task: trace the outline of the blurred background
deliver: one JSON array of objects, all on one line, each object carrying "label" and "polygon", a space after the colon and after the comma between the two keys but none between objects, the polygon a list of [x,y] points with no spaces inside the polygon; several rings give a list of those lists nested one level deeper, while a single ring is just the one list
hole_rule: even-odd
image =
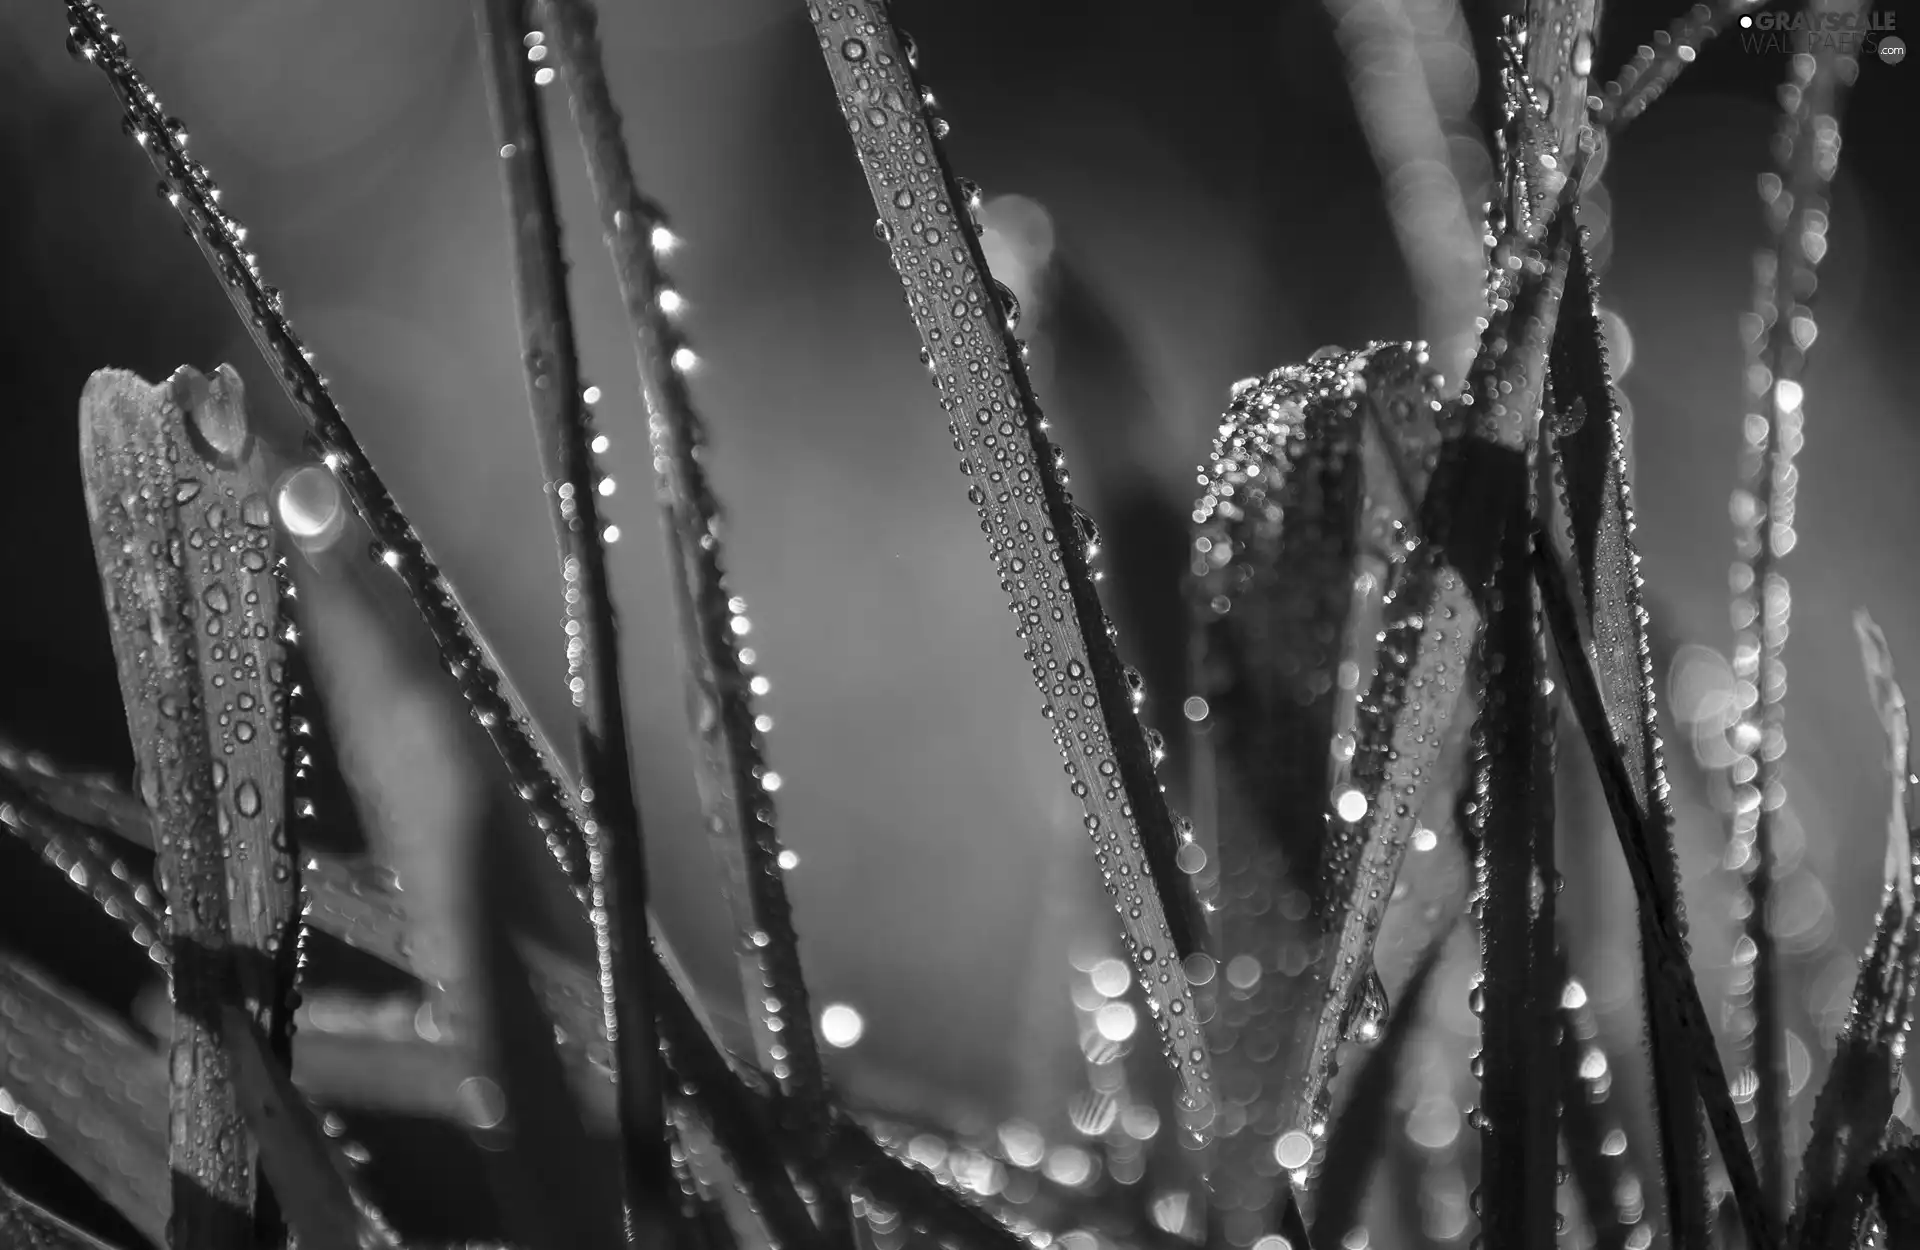
[{"label": "blurred background", "polygon": [[[750,603],[786,842],[800,860],[789,877],[816,1007],[844,1003],[862,1026],[830,1062],[844,1087],[951,1122],[1021,1117],[1053,1132],[1077,1078],[1075,979],[1121,951],[934,400],[801,5],[787,0],[631,0],[603,7],[607,61],[645,188],[668,206],[717,486],[729,509],[731,586]],[[1475,60],[1493,15],[1440,0],[1191,0],[1185,4],[901,0],[893,6],[953,127],[949,155],[986,189],[989,257],[1023,301],[1039,391],[1075,470],[1075,492],[1106,530],[1109,600],[1149,685],[1148,717],[1176,738],[1186,648],[1179,585],[1194,478],[1231,382],[1333,344],[1425,335],[1455,361],[1472,331],[1485,177]],[[551,732],[567,736],[556,561],[525,404],[498,177],[467,7],[456,0],[171,0],[110,13],[224,191],[359,437]],[[285,432],[294,420],[130,142],[99,74],[66,58],[58,3],[0,0],[0,256],[6,394],[0,400],[0,731],[75,765],[124,774],[132,767],[77,474],[76,400],[90,371],[120,365],[157,381],[179,364],[238,366],[260,419]],[[1920,582],[1911,575],[1920,439],[1907,372],[1919,333],[1910,66],[1865,57],[1847,113],[1807,391],[1793,586],[1781,928],[1801,1084],[1831,1037],[1878,895],[1886,814],[1885,747],[1862,680],[1849,615],[1869,607],[1912,673],[1920,666]],[[1732,491],[1743,410],[1738,316],[1747,306],[1783,57],[1748,54],[1729,36],[1614,147],[1590,206],[1632,430],[1639,512],[1699,973],[1711,1003],[1729,960],[1724,828]],[[627,687],[658,916],[718,1011],[736,1016],[731,925],[698,811],[645,433],[623,321],[558,84],[549,98],[586,375],[603,388]],[[1574,952],[1629,1091],[1641,1088],[1630,891],[1579,750],[1566,747],[1565,901]],[[46,933],[57,882],[11,847],[1,935],[53,962],[93,961],[114,982],[113,954]],[[1677,12],[1632,0],[1607,6],[1602,75]],[[1471,1029],[1458,980],[1443,992],[1441,1019]]]}]

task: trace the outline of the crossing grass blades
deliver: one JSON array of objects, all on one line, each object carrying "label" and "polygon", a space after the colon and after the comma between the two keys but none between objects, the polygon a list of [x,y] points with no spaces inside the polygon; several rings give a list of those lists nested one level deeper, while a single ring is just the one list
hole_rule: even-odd
[{"label": "crossing grass blades", "polygon": [[[474,0],[481,59],[501,149],[530,412],[549,487],[561,573],[576,750],[548,740],[355,438],[205,169],[93,0],[67,0],[70,51],[116,93],[132,135],[309,432],[302,449],[273,447],[250,420],[239,372],[185,367],[159,383],[103,368],[79,397],[85,494],[137,770],[134,785],[76,774],[20,744],[0,746],[0,818],[144,950],[170,1001],[148,1036],[15,954],[0,955],[5,1110],[119,1220],[90,1228],[0,1177],[0,1228],[10,1246],[337,1249],[403,1244],[369,1196],[360,1151],[294,1081],[342,1040],[296,1027],[307,956],[322,944],[352,949],[415,981],[434,1014],[433,1037],[362,1036],[374,1060],[447,1087],[442,1114],[481,1147],[511,1245],[844,1248],[934,1242],[959,1250],[1090,1244],[1286,1248],[1357,1246],[1370,1177],[1392,1166],[1387,1099],[1457,912],[1436,918],[1397,1008],[1372,967],[1382,917],[1426,810],[1455,802],[1445,833],[1474,867],[1468,927],[1480,945],[1479,1235],[1489,1250],[1555,1245],[1573,1209],[1591,1245],[1818,1249],[1920,1245],[1920,1157],[1891,1112],[1920,972],[1920,827],[1906,710],[1883,636],[1862,616],[1860,635],[1892,777],[1885,899],[1815,1118],[1792,1212],[1782,1212],[1776,1010],[1756,986],[1751,1146],[1688,960],[1623,449],[1580,206],[1595,143],[1617,139],[1737,9],[1699,6],[1605,86],[1592,81],[1594,0],[1540,0],[1505,27],[1486,331],[1463,385],[1450,389],[1417,343],[1334,349],[1234,385],[1193,518],[1194,681],[1220,786],[1237,797],[1210,831],[1170,811],[1156,773],[1165,749],[1095,589],[1096,527],[1078,507],[1024,368],[1016,307],[979,246],[978,189],[951,171],[914,49],[877,0],[808,3],[808,13],[1006,593],[1171,1076],[1171,1126],[1157,1144],[1202,1181],[1194,1219],[1109,1189],[1101,1199],[1037,1165],[1038,1151],[847,1103],[826,1082],[791,908],[739,595],[730,587],[665,262],[675,240],[661,208],[641,191],[603,72],[591,0]],[[626,312],[657,465],[701,796],[739,929],[748,1050],[729,1049],[651,918],[598,493],[595,427],[579,376],[542,88],[556,73],[567,94]],[[595,968],[492,922],[504,890],[486,852],[427,810],[401,810],[374,833],[375,858],[326,853],[311,746],[317,692],[344,688],[302,633],[352,627],[358,574],[292,552],[274,489],[292,467],[320,465],[351,504],[358,543],[399,582],[594,932]],[[1646,1213],[1623,1210],[1612,1114],[1579,1058],[1597,1043],[1554,919],[1555,753],[1592,754],[1637,898],[1661,1185]],[[1782,509],[1802,355],[1777,291],[1809,292],[1831,160],[1816,158],[1815,130],[1833,126],[1850,67],[1828,54],[1796,59],[1755,350],[1765,378],[1751,472],[1763,520]],[[1745,535],[1756,622],[1776,622],[1773,528]],[[383,731],[331,708],[344,762],[378,771]],[[618,1204],[582,1187],[599,1130],[618,1141]],[[1331,1124],[1330,1084],[1358,1043],[1363,1093]],[[1021,1175],[1019,1185],[967,1185],[969,1158]],[[1097,1102],[1074,1117],[1097,1145],[1115,1121]],[[1357,702],[1330,675],[1349,660],[1367,677]],[[1230,983],[1222,970],[1248,956],[1273,975]],[[1755,635],[1755,663],[1778,665],[1777,639]],[[1730,1188],[1708,1192],[1709,1140]],[[1746,830],[1765,869],[1765,815]],[[1334,735],[1352,747],[1330,787]]]}]

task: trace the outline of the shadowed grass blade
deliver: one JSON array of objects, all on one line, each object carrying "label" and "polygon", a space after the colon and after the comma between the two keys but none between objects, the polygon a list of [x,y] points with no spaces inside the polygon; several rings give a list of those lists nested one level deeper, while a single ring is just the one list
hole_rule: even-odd
[{"label": "shadowed grass blade", "polygon": [[1134,713],[1133,688],[1094,585],[1083,522],[1068,493],[1063,459],[1050,440],[1011,327],[1012,309],[987,270],[970,212],[937,139],[948,128],[924,100],[903,41],[880,3],[857,2],[806,6],[877,211],[876,233],[887,242],[924,345],[923,355],[941,396],[976,506],[1068,770],[1133,959],[1178,1081],[1183,1131],[1204,1135],[1214,1116],[1208,1058],[1182,960],[1204,953],[1205,920],[1176,858],[1189,831],[1175,823],[1154,772],[1161,749]]},{"label": "shadowed grass blade", "polygon": [[1535,531],[1532,562],[1548,629],[1552,636],[1576,715],[1591,751],[1640,906],[1641,941],[1656,952],[1656,985],[1676,1026],[1676,1041],[1689,1051],[1696,1093],[1705,1104],[1708,1122],[1726,1167],[1742,1225],[1756,1250],[1771,1250],[1779,1245],[1777,1225],[1762,1194],[1721,1059],[1694,977],[1676,916],[1660,882],[1646,817],[1638,805],[1620,748],[1610,733],[1604,700],[1579,628],[1577,612],[1563,572],[1544,534]]},{"label": "shadowed grass blade", "polygon": [[251,1243],[256,1191],[254,1150],[232,1088],[229,1058],[218,1047],[214,1023],[228,998],[231,942],[247,953],[267,953],[231,922],[226,863],[232,811],[253,818],[265,811],[256,776],[218,772],[210,732],[222,711],[206,705],[203,663],[221,664],[220,641],[202,650],[198,625],[243,608],[209,566],[229,555],[219,504],[197,517],[205,470],[194,438],[216,447],[238,407],[192,394],[193,374],[156,388],[124,372],[103,371],[91,378],[81,400],[81,452],[87,504],[142,793],[155,818],[162,893],[167,897],[174,1017],[172,1119],[174,1198],[168,1243],[197,1250],[243,1250]]},{"label": "shadowed grass blade", "polygon": [[1497,580],[1498,598],[1484,637],[1476,684],[1486,691],[1475,732],[1478,764],[1472,816],[1477,841],[1482,973],[1472,998],[1481,1016],[1479,1125],[1481,1129],[1480,1224],[1488,1246],[1495,1250],[1552,1244],[1557,1233],[1558,1081],[1556,1048],[1542,1043],[1553,1036],[1563,974],[1554,946],[1554,732],[1545,659],[1528,556],[1531,504],[1523,497],[1506,525]]},{"label": "shadowed grass blade", "polygon": [[170,1183],[167,1156],[167,1096],[163,1061],[117,1021],[86,1004],[82,998],[18,957],[0,954],[0,1042],[9,1057],[0,1085],[0,1110],[33,1137],[45,1142],[55,1155],[155,1245],[165,1245]]},{"label": "shadowed grass blade", "polygon": [[[667,555],[675,597],[703,808],[727,882],[740,938],[742,984],[761,1068],[776,1075],[805,1131],[824,1141],[830,1126],[825,1080],[782,867],[773,790],[754,702],[754,674],[738,643],[747,605],[726,586],[719,506],[701,458],[707,435],[686,383],[686,362],[692,357],[673,315],[681,305],[661,266],[673,240],[661,210],[641,193],[603,66],[592,0],[542,0],[536,10],[554,39],[630,329],[655,457]],[[848,1242],[852,1236],[842,1202],[823,1194],[818,1210],[831,1242]]]},{"label": "shadowed grass blade", "polygon": [[1353,1077],[1355,1092],[1331,1131],[1321,1171],[1322,1180],[1315,1195],[1314,1243],[1326,1247],[1341,1245],[1349,1231],[1358,1226],[1375,1163],[1384,1156],[1393,1125],[1392,1109],[1408,1047],[1425,1017],[1424,997],[1453,931],[1449,923],[1428,944],[1399,993],[1399,1008],[1388,1017],[1385,1029]]},{"label": "shadowed grass blade", "polygon": [[1886,854],[1888,870],[1879,921],[1861,962],[1847,1022],[1838,1041],[1833,1065],[1817,1099],[1801,1176],[1799,1198],[1789,1231],[1792,1250],[1852,1250],[1866,1214],[1867,1170],[1882,1150],[1900,1081],[1902,1062],[1920,983],[1920,909],[1914,904],[1920,881],[1920,816],[1910,790],[1914,771],[1906,702],[1894,676],[1892,658],[1883,635],[1863,611],[1855,617],[1870,689],[1889,742],[1888,762],[1894,781]]},{"label": "shadowed grass blade", "polygon": [[[622,1182],[627,1244],[642,1247],[682,1236],[665,1126],[663,1075],[646,997],[648,937],[646,858],[621,686],[619,637],[598,510],[600,482],[582,389],[537,74],[552,79],[552,69],[536,69],[527,53],[543,36],[532,24],[530,0],[474,0],[481,64],[501,155],[529,400],[549,491],[565,586],[568,681],[579,720],[585,835],[604,1003],[614,1042],[616,1096],[620,1107]],[[494,996],[523,986],[517,969],[495,964],[504,981],[490,987]]]},{"label": "shadowed grass blade", "polygon": [[220,1037],[233,1060],[233,1072],[246,1120],[260,1147],[260,1164],[270,1180],[280,1208],[303,1250],[371,1250],[376,1247],[398,1248],[397,1240],[363,1208],[357,1208],[342,1161],[337,1157],[312,1112],[248,1014],[229,1004],[220,1016]]},{"label": "shadowed grass blade", "polygon": [[[1742,425],[1741,483],[1731,507],[1739,530],[1732,578],[1735,688],[1757,691],[1757,698],[1737,705],[1740,718],[1730,738],[1739,755],[1728,863],[1737,867],[1746,888],[1744,930],[1753,947],[1751,1011],[1735,1017],[1752,1020],[1752,1036],[1731,1039],[1753,1072],[1755,1139],[1762,1180],[1779,1208],[1786,1196],[1785,1093],[1788,1081],[1771,915],[1775,816],[1783,803],[1785,656],[1791,597],[1777,562],[1794,547],[1795,454],[1803,442],[1802,372],[1817,330],[1809,305],[1816,291],[1818,263],[1827,250],[1828,192],[1841,149],[1838,112],[1857,70],[1853,44],[1823,40],[1810,53],[1791,58],[1774,149],[1780,168],[1759,180],[1773,246],[1756,257],[1754,307],[1740,325],[1748,350],[1748,413]],[[1864,6],[1863,0],[1811,0],[1807,8],[1815,21],[1854,24]]]},{"label": "shadowed grass blade", "polygon": [[[1552,397],[1557,414],[1585,412],[1577,427],[1563,420],[1553,444],[1587,616],[1588,633],[1595,641],[1595,662],[1613,740],[1619,744],[1636,801],[1649,818],[1655,884],[1662,889],[1683,943],[1687,930],[1663,752],[1656,720],[1653,675],[1620,416],[1609,375],[1592,263],[1583,239],[1576,242],[1569,271],[1569,289],[1551,355]],[[1642,976],[1660,1152],[1671,1229],[1680,1250],[1706,1247],[1709,1211],[1704,1165],[1705,1143],[1688,1063],[1655,989],[1654,952],[1641,943]]]}]

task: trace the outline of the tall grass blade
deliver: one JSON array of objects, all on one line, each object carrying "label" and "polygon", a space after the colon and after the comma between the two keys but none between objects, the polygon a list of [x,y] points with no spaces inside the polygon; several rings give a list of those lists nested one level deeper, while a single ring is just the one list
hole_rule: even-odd
[{"label": "tall grass blade", "polygon": [[1639,1192],[1640,1184],[1627,1161],[1627,1140],[1609,1103],[1613,1065],[1600,1043],[1599,1028],[1582,983],[1570,974],[1564,979],[1559,1014],[1560,1101],[1562,1109],[1562,1136],[1571,1179],[1577,1189],[1598,1250],[1626,1250],[1636,1227],[1642,1223],[1642,1213],[1623,1205],[1621,1192]]},{"label": "tall grass blade", "polygon": [[[1637,804],[1648,815],[1654,878],[1684,943],[1687,929],[1665,764],[1656,715],[1653,672],[1620,414],[1613,393],[1599,315],[1597,281],[1584,238],[1576,242],[1569,274],[1569,290],[1551,355],[1552,399],[1557,414],[1585,413],[1580,421],[1561,420],[1552,445],[1591,637],[1612,740],[1618,742]],[[1642,982],[1656,1110],[1655,1122],[1671,1231],[1680,1250],[1705,1250],[1709,1227],[1704,1160],[1705,1142],[1685,1051],[1655,989],[1654,950],[1641,942]]]},{"label": "tall grass blade", "polygon": [[[1780,169],[1761,178],[1761,195],[1774,241],[1756,260],[1754,307],[1741,323],[1748,350],[1748,414],[1742,426],[1741,483],[1732,503],[1739,530],[1732,584],[1735,688],[1757,691],[1757,698],[1741,704],[1732,740],[1741,757],[1733,801],[1732,842],[1727,856],[1745,884],[1745,936],[1753,944],[1751,1011],[1735,1017],[1752,1020],[1751,1036],[1732,1039],[1755,1079],[1753,1124],[1762,1181],[1777,1203],[1784,1202],[1786,1063],[1771,915],[1775,815],[1783,802],[1785,651],[1791,596],[1777,564],[1794,546],[1795,455],[1802,442],[1802,371],[1817,329],[1808,305],[1816,291],[1818,262],[1827,250],[1828,190],[1841,149],[1838,110],[1857,69],[1852,51],[1833,42],[1791,59],[1775,149]],[[1861,0],[1813,0],[1808,11],[1840,21],[1857,18]]]},{"label": "tall grass blade", "polygon": [[[242,719],[207,704],[212,665],[224,665],[224,643],[200,644],[200,621],[219,626],[230,612],[251,616],[269,630],[272,610],[240,602],[217,576],[218,562],[238,556],[232,549],[242,518],[223,515],[223,504],[196,502],[207,485],[200,446],[218,455],[236,406],[193,390],[198,375],[176,375],[175,383],[154,388],[127,373],[104,371],[91,378],[81,400],[81,452],[87,504],[143,798],[154,814],[162,891],[167,898],[174,1016],[171,1158],[174,1198],[168,1243],[180,1247],[241,1250],[251,1243],[256,1191],[254,1148],[236,1100],[229,1061],[214,1033],[231,984],[247,993],[259,987],[238,981],[234,952],[270,958],[258,931],[232,923],[226,855],[234,813],[251,820],[267,810],[261,781],[277,796],[281,771],[229,774],[210,740],[218,716],[238,731],[280,711],[266,706]],[[244,547],[267,560],[265,529]],[[280,1001],[271,991],[259,1010]]]},{"label": "tall grass blade", "polygon": [[1665,93],[1682,71],[1696,60],[1703,46],[1721,33],[1729,22],[1762,6],[1762,0],[1711,0],[1694,4],[1664,30],[1656,32],[1649,42],[1641,44],[1616,77],[1597,93],[1598,106],[1593,109],[1593,124],[1611,137],[1616,136]]},{"label": "tall grass blade", "polygon": [[170,1181],[167,1155],[168,1109],[165,1070],[158,1056],[123,1026],[25,960],[0,954],[0,1041],[9,1057],[4,1077],[0,1077],[0,1113],[47,1146],[70,1169],[155,1245],[166,1245]]},{"label": "tall grass blade", "polygon": [[[648,936],[646,861],[621,685],[619,637],[598,510],[601,485],[581,382],[547,145],[548,137],[535,76],[553,77],[552,68],[536,69],[528,54],[543,36],[532,24],[530,0],[474,0],[481,62],[501,154],[529,398],[551,499],[566,593],[568,679],[579,721],[586,842],[604,1001],[615,1053],[627,1243],[649,1247],[680,1235],[672,1165],[664,1126],[662,1071],[646,996]],[[519,982],[517,970],[501,968],[507,981]]]},{"label": "tall grass blade", "polygon": [[5,1184],[0,1182],[0,1242],[14,1250],[121,1250],[68,1221]]},{"label": "tall grass blade", "polygon": [[1480,918],[1483,973],[1472,997],[1481,1017],[1480,1084],[1480,1224],[1490,1250],[1551,1244],[1557,1232],[1558,1076],[1555,1048],[1541,1044],[1554,1030],[1564,974],[1554,948],[1554,725],[1547,697],[1546,663],[1528,560],[1531,502],[1521,497],[1503,535],[1496,604],[1486,630],[1476,684],[1485,691],[1475,735],[1478,764],[1472,817],[1479,849],[1477,900]]},{"label": "tall grass blade", "polygon": [[[761,1068],[777,1076],[806,1132],[824,1141],[830,1126],[825,1079],[783,874],[774,798],[779,779],[769,772],[754,702],[755,673],[738,643],[747,605],[726,586],[718,504],[702,459],[707,433],[689,392],[685,368],[691,356],[674,316],[681,303],[661,264],[674,239],[661,210],[641,193],[603,66],[592,0],[541,0],[536,12],[554,40],[630,329],[655,454],[664,533],[675,598],[703,806],[728,883],[740,937],[742,986]],[[850,1242],[852,1231],[841,1200],[823,1195],[819,1212],[831,1242]]]},{"label": "tall grass blade", "polygon": [[1688,960],[1685,940],[1657,872],[1648,820],[1635,799],[1624,758],[1609,729],[1605,704],[1581,631],[1572,593],[1546,536],[1536,531],[1533,550],[1534,577],[1541,591],[1543,615],[1557,651],[1570,698],[1593,758],[1639,902],[1642,941],[1656,952],[1657,989],[1691,1061],[1696,1095],[1705,1103],[1706,1117],[1732,1184],[1732,1199],[1754,1250],[1773,1250],[1780,1242],[1771,1204],[1764,1198],[1717,1046]]},{"label": "tall grass blade", "polygon": [[879,215],[875,232],[888,246],[924,344],[923,356],[941,396],[976,506],[1069,773],[1133,959],[1178,1082],[1183,1130],[1204,1136],[1214,1117],[1209,1060],[1183,961],[1204,953],[1206,922],[1176,858],[1189,831],[1171,816],[1154,771],[1162,748],[1134,714],[1135,694],[1094,585],[1085,523],[1068,494],[1064,461],[1050,440],[1012,329],[1018,313],[988,273],[967,203],[937,141],[948,128],[923,97],[904,44],[882,4],[862,0],[830,6],[808,4],[809,15]]},{"label": "tall grass blade", "polygon": [[1920,982],[1920,907],[1916,907],[1916,888],[1920,886],[1920,810],[1910,789],[1914,773],[1907,708],[1884,636],[1863,611],[1854,617],[1871,692],[1889,743],[1888,763],[1894,782],[1886,849],[1888,870],[1878,924],[1860,965],[1848,1019],[1838,1041],[1834,1063],[1816,1101],[1809,1142],[1801,1171],[1800,1192],[1789,1233],[1793,1250],[1852,1250],[1866,1216],[1867,1170],[1880,1153],[1887,1134]]},{"label": "tall grass blade", "polygon": [[1449,923],[1427,944],[1401,990],[1399,1006],[1388,1018],[1383,1032],[1352,1078],[1354,1093],[1331,1130],[1315,1200],[1314,1244],[1329,1247],[1339,1245],[1359,1223],[1375,1164],[1385,1156],[1393,1124],[1392,1109],[1411,1041],[1425,1017],[1425,992],[1441,962],[1452,927]]}]

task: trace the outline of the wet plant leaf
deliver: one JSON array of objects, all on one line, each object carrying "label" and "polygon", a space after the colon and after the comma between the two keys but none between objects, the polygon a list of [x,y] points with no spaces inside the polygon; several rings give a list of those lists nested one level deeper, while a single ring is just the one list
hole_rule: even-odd
[{"label": "wet plant leaf", "polygon": [[[1613,740],[1619,745],[1636,801],[1648,817],[1654,878],[1685,942],[1687,926],[1664,758],[1655,709],[1653,672],[1620,414],[1609,374],[1592,262],[1583,237],[1574,244],[1566,297],[1551,356],[1552,402],[1557,413],[1584,412],[1578,426],[1563,422],[1552,445],[1587,615],[1586,624]],[[1655,1118],[1670,1224],[1679,1247],[1704,1247],[1709,1226],[1704,1162],[1705,1143],[1686,1053],[1657,994],[1653,951],[1641,941],[1642,989],[1657,1114]]]},{"label": "wet plant leaf", "polygon": [[94,1236],[5,1184],[0,1182],[0,1242],[13,1250],[120,1250],[110,1243]]},{"label": "wet plant leaf", "polygon": [[1911,1143],[1881,1155],[1870,1167],[1869,1174],[1887,1236],[1886,1250],[1920,1250],[1920,1145]]},{"label": "wet plant leaf", "polygon": [[881,4],[809,5],[816,36],[879,216],[876,226],[902,281],[975,503],[1059,746],[1134,962],[1179,1085],[1182,1130],[1201,1136],[1208,1132],[1215,1114],[1209,1064],[1184,961],[1203,952],[1207,927],[1190,884],[1175,862],[1190,832],[1171,815],[1154,772],[1161,750],[1134,712],[1133,690],[1094,586],[1085,524],[1068,491],[1064,459],[1051,441],[1013,333],[1014,311],[1004,302],[988,271],[967,205],[938,141],[948,127],[924,101],[904,43]]},{"label": "wet plant leaf", "polygon": [[1884,636],[1863,611],[1855,617],[1871,694],[1889,742],[1888,764],[1895,781],[1888,829],[1887,874],[1879,920],[1860,965],[1847,1022],[1838,1040],[1834,1061],[1816,1102],[1806,1155],[1801,1170],[1800,1191],[1789,1233],[1792,1250],[1852,1250],[1866,1214],[1867,1172],[1885,1143],[1920,982],[1920,910],[1914,906],[1916,885],[1920,885],[1920,816],[1910,790],[1914,771],[1907,711]]}]

